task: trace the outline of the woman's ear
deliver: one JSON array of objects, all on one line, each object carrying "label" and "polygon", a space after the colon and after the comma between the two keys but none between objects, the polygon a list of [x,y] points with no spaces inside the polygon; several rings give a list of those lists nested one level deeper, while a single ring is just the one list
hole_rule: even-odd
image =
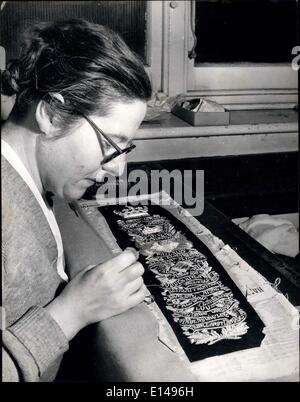
[{"label": "woman's ear", "polygon": [[35,114],[36,120],[41,132],[45,134],[47,136],[52,136],[53,130],[53,126],[51,117],[50,117],[46,107],[45,102],[42,100],[38,103]]},{"label": "woman's ear", "polygon": [[[41,100],[38,104],[37,106],[35,115],[37,123],[41,131],[42,132],[47,136],[48,136],[52,137],[56,131],[52,121],[52,117],[50,116],[46,106],[45,101]],[[59,102],[64,103],[64,99],[62,95],[60,94],[55,93],[51,93],[50,96],[56,98]]]}]

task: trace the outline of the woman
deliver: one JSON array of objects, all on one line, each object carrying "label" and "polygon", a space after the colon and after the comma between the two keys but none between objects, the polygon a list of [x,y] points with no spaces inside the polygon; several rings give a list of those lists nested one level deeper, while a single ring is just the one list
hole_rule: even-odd
[{"label": "woman", "polygon": [[19,60],[15,60],[2,75],[2,92],[7,95],[17,95],[13,110],[2,128],[2,212],[3,264],[3,305],[6,318],[3,334],[3,381],[21,381],[54,380],[63,354],[68,348],[68,342],[84,327],[120,313],[142,302],[145,296],[145,289],[142,278],[143,268],[132,250],[128,249],[112,259],[93,268],[88,267],[69,281],[65,271],[61,236],[51,208],[47,203],[46,193],[52,193],[68,201],[81,198],[87,188],[103,177],[107,173],[118,175],[122,172],[126,153],[132,149],[131,142],[146,112],[146,102],[151,96],[151,85],[142,63],[129,49],[122,39],[108,28],[78,19],[36,25],[27,33]]}]

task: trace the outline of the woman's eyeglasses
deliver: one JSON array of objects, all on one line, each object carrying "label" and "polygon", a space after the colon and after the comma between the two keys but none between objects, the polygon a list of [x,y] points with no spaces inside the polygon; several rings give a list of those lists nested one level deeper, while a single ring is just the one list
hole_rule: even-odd
[{"label": "woman's eyeglasses", "polygon": [[103,154],[104,154],[103,145],[101,139],[101,134],[109,144],[115,149],[114,153],[108,156],[104,156],[104,158],[101,162],[101,166],[111,161],[115,158],[123,154],[127,154],[128,153],[136,147],[134,144],[132,144],[126,148],[122,149],[106,134],[89,118],[85,115],[83,115],[83,116],[92,127],[95,130],[99,144]]}]

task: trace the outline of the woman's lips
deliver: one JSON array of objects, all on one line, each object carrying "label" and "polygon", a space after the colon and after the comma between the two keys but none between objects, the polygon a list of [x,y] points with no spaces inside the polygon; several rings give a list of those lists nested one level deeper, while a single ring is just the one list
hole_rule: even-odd
[{"label": "woman's lips", "polygon": [[85,178],[81,180],[81,182],[85,187],[89,187],[95,184],[95,180],[87,178]]}]

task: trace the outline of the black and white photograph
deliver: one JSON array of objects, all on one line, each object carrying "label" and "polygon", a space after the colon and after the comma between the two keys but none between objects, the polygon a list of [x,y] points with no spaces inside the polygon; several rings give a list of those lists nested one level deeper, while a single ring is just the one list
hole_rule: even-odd
[{"label": "black and white photograph", "polygon": [[299,233],[299,158],[298,80],[300,67],[299,0],[101,0],[97,1],[0,1],[1,135],[1,210],[2,256],[0,324],[2,339],[2,383],[97,383],[102,387],[102,397],[133,400],[175,398],[199,400],[201,383],[299,383],[299,318],[300,306]]}]

